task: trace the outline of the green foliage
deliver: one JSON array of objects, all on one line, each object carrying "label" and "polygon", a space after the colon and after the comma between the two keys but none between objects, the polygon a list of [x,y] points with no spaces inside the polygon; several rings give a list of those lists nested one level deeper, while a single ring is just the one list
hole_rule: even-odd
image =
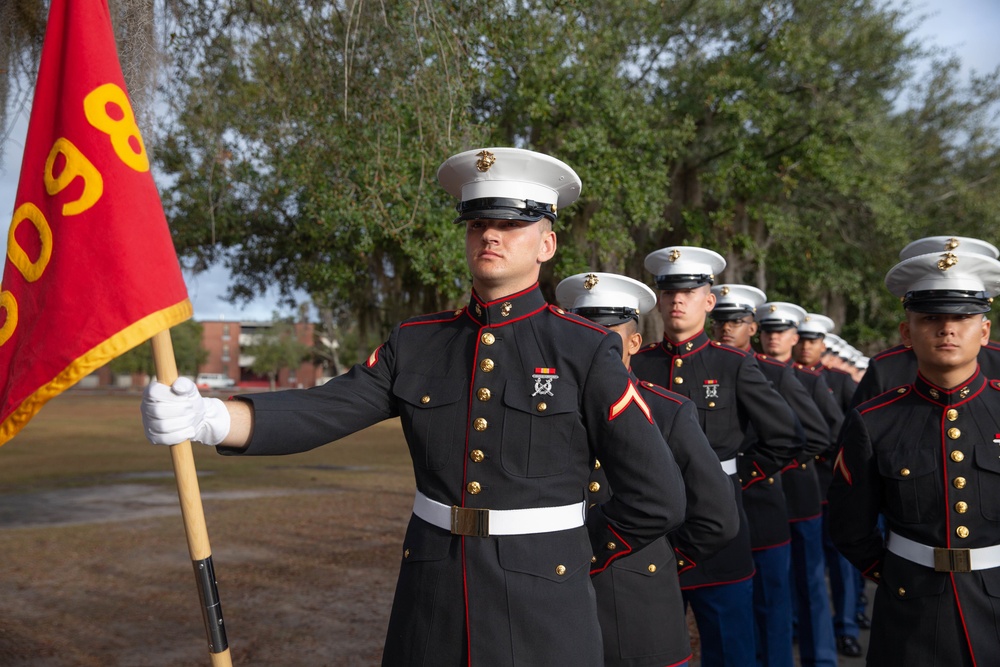
[{"label": "green foliage", "polygon": [[[170,329],[170,335],[175,359],[179,375],[195,377],[199,368],[207,359],[208,353],[202,345],[203,329],[201,324],[192,320],[187,320]],[[122,374],[131,374],[138,373],[153,376],[155,371],[151,342],[146,341],[111,361],[109,366],[113,373]]]},{"label": "green foliage", "polygon": [[249,2],[234,0],[218,4],[224,21],[197,14],[198,2],[182,3],[173,48],[199,58],[177,60],[173,79],[179,85],[177,121],[162,138],[161,163],[173,182],[167,207],[178,247],[203,264],[224,257],[238,278],[232,295],[247,298],[276,283],[287,295],[296,287],[307,291],[318,306],[355,319],[363,330],[383,330],[402,314],[441,308],[465,292],[460,231],[449,224],[454,209],[435,182],[435,168],[446,156],[471,142],[474,129],[460,123],[466,113],[453,35],[446,30],[448,8],[410,7],[400,3],[346,7],[308,2]]},{"label": "green foliage", "polygon": [[912,41],[909,8],[873,0],[682,0],[676,3],[627,0],[522,0],[518,2],[440,3],[402,2],[332,4],[306,0],[224,0],[209,7],[196,0],[177,0],[171,26],[169,100],[176,106],[156,153],[168,184],[165,199],[177,247],[196,266],[224,260],[236,275],[233,297],[251,297],[269,286],[306,289],[328,320],[354,336],[341,355],[359,354],[403,316],[454,307],[468,295],[461,228],[450,224],[454,205],[436,184],[435,169],[448,155],[479,145],[515,145],[556,155],[580,172],[584,185],[581,201],[560,213],[558,258],[543,270],[542,286],[550,298],[560,277],[586,269],[616,271],[646,279],[642,261],[647,252],[671,243],[707,245],[727,256],[723,280],[757,284],[773,299],[791,300],[834,317],[849,340],[872,349],[892,342],[899,307],[882,287],[882,278],[905,242],[929,234],[952,233],[992,238],[1000,218],[996,121],[1000,73],[979,74],[963,85],[957,63],[944,58],[918,83],[909,78],[918,59],[928,55]]}]

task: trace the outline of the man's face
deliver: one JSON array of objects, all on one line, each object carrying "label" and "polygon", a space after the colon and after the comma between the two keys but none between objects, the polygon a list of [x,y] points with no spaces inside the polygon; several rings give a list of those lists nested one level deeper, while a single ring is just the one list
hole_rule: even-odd
[{"label": "man's face", "polygon": [[748,349],[752,337],[757,331],[757,324],[751,315],[734,320],[712,320],[713,340],[742,349]]},{"label": "man's face", "polygon": [[801,338],[793,347],[793,355],[796,362],[807,366],[812,367],[819,363],[826,348],[823,338]]},{"label": "man's face", "polygon": [[762,330],[760,334],[761,347],[764,353],[775,358],[785,361],[791,358],[791,352],[793,347],[798,341],[798,334],[796,328],[790,328],[780,331],[766,331]]},{"label": "man's face", "polygon": [[676,290],[661,291],[658,296],[658,307],[663,321],[665,334],[677,341],[685,340],[701,332],[704,328],[706,315],[714,308],[716,298],[707,284],[699,287]]},{"label": "man's face", "polygon": [[980,314],[945,314],[919,313],[907,311],[907,319],[899,325],[903,343],[912,347],[922,371],[946,372],[973,365],[982,346],[988,344],[991,324]]},{"label": "man's face", "polygon": [[477,291],[484,296],[492,294],[497,298],[531,286],[537,281],[541,264],[553,256],[556,248],[555,234],[551,229],[551,224],[544,220],[534,223],[516,220],[505,220],[479,219],[466,222],[466,250],[467,262]]}]

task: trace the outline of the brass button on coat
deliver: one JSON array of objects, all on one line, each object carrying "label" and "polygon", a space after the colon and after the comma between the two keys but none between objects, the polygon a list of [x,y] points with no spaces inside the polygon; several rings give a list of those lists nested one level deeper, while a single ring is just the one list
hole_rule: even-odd
[{"label": "brass button on coat", "polygon": [[961,430],[955,427],[953,427],[948,429],[947,434],[948,438],[953,439],[953,440],[958,439],[961,435]]},{"label": "brass button on coat", "polygon": [[475,495],[480,493],[482,489],[481,484],[475,481],[471,481],[473,482],[468,483],[466,488],[469,494]]},{"label": "brass button on coat", "polygon": [[564,565],[560,564],[555,569],[556,574],[560,576],[564,575],[566,573],[567,569]]},{"label": "brass button on coat", "polygon": [[672,381],[676,384],[683,384],[684,380],[683,377],[675,377]]},{"label": "brass button on coat", "polygon": [[601,468],[601,464],[599,460],[595,458],[594,463],[594,470],[597,470]]},{"label": "brass button on coat", "polygon": [[910,470],[907,468],[902,468],[899,472],[900,476],[906,477],[910,475]]},{"label": "brass button on coat", "polygon": [[404,558],[408,558],[410,554],[410,550],[408,549],[407,548],[404,552]]},{"label": "brass button on coat", "polygon": [[684,567],[685,565],[685,561],[681,559],[677,561],[677,565],[680,567]]},{"label": "brass button on coat", "polygon": [[420,400],[422,404],[428,404],[431,400],[429,395],[423,395]]},{"label": "brass button on coat", "polygon": [[483,359],[480,363],[480,369],[484,372],[490,372],[494,369],[495,365],[492,359]]},{"label": "brass button on coat", "polygon": [[605,547],[609,550],[615,550],[617,547],[616,543],[612,542],[608,542]]},{"label": "brass button on coat", "polygon": [[966,526],[958,526],[956,529],[956,534],[958,537],[963,539],[969,537],[970,531]]},{"label": "brass button on coat", "polygon": [[963,489],[966,485],[966,479],[960,476],[953,479],[953,486],[958,489]]},{"label": "brass button on coat", "polygon": [[484,402],[490,400],[491,396],[491,391],[487,388],[484,387],[477,390],[477,399]]},{"label": "brass button on coat", "polygon": [[547,404],[544,402],[539,402],[536,407],[537,411],[539,412],[543,412],[547,410]]},{"label": "brass button on coat", "polygon": [[964,460],[964,452],[957,450],[953,450],[950,454],[950,458],[955,462],[960,462]]},{"label": "brass button on coat", "polygon": [[588,487],[590,492],[596,493],[596,492],[600,491],[601,487],[600,483],[595,481],[594,481],[590,483]]},{"label": "brass button on coat", "polygon": [[900,597],[905,596],[906,592],[905,588],[901,587],[899,588],[898,589],[898,594]]},{"label": "brass button on coat", "polygon": [[485,455],[483,451],[478,449],[476,449],[471,451],[469,456],[472,461],[477,463],[481,462],[485,459]]},{"label": "brass button on coat", "polygon": [[958,410],[951,408],[946,413],[946,417],[949,421],[953,421],[957,420],[958,416]]},{"label": "brass button on coat", "polygon": [[652,563],[648,565],[647,570],[651,573],[655,573],[657,568],[656,565]]},{"label": "brass button on coat", "polygon": [[473,428],[477,431],[484,431],[488,427],[488,423],[486,419],[482,418],[476,418],[473,423]]},{"label": "brass button on coat", "polygon": [[482,343],[486,345],[490,345],[494,344],[495,340],[495,335],[489,332],[482,333],[481,339]]},{"label": "brass button on coat", "polygon": [[968,504],[964,501],[960,501],[955,504],[955,511],[958,513],[963,514],[967,512],[968,508]]},{"label": "brass button on coat", "polygon": [[679,358],[676,358],[674,362],[675,367],[679,367],[678,368],[683,366],[683,359]]}]

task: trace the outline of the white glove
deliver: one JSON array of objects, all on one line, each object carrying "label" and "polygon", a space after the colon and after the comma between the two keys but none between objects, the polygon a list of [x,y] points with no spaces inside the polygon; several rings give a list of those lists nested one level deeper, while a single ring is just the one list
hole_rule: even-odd
[{"label": "white glove", "polygon": [[189,378],[179,377],[171,387],[153,380],[145,389],[141,406],[141,411],[146,437],[154,444],[174,445],[187,440],[197,441],[207,445],[219,445],[229,432],[231,423],[229,413],[223,401],[216,398],[205,398],[200,395],[194,383]]}]

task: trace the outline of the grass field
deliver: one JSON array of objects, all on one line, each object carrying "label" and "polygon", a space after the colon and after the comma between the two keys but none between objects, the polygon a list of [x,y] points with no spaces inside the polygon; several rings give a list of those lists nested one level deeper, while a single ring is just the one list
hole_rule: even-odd
[{"label": "grass field", "polygon": [[[103,394],[80,390],[68,392],[50,402],[19,435],[0,449],[0,508],[0,538],[5,556],[0,585],[0,665],[125,667],[211,664],[167,448],[150,446],[142,435],[138,394]],[[291,457],[234,458],[218,456],[212,448],[193,445],[233,665],[365,665],[378,663],[413,492],[412,472],[397,421],[380,424],[331,446]],[[76,516],[82,498],[96,496],[106,503],[82,518]]]},{"label": "grass field", "polygon": [[[4,556],[0,593],[0,667],[161,667],[211,665],[168,449],[149,445],[142,434],[138,393],[102,393],[72,390],[51,401],[15,439],[0,448],[0,539]],[[413,494],[413,473],[397,420],[380,424],[331,445],[290,457],[221,457],[212,448],[193,445],[233,666],[309,667],[378,665]],[[690,665],[697,667],[697,634],[689,615],[696,656]]]}]

